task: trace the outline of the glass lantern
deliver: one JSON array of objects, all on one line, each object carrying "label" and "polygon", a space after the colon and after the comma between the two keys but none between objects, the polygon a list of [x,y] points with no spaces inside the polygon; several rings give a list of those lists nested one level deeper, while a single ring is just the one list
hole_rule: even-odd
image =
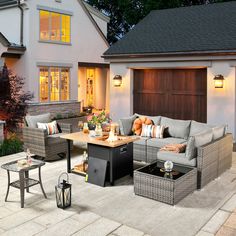
[{"label": "glass lantern", "polygon": [[[56,200],[58,209],[59,208],[64,209],[71,206],[71,184],[69,182],[69,178],[68,174],[64,172],[64,173],[61,174],[58,179],[58,185],[55,186]],[[65,175],[67,176],[67,180],[63,179],[61,183],[61,178],[64,174]]]}]

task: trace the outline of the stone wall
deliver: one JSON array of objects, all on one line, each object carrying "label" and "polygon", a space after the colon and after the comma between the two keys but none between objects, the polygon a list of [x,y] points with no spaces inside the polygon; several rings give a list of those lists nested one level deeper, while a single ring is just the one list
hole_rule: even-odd
[{"label": "stone wall", "polygon": [[0,144],[4,139],[4,128],[5,122],[0,120]]},{"label": "stone wall", "polygon": [[36,115],[50,112],[52,117],[57,117],[55,116],[60,115],[63,117],[67,117],[73,114],[78,115],[79,115],[81,111],[80,104],[81,106],[80,102],[76,101],[66,101],[68,102],[46,103],[31,103],[28,108],[28,114],[32,115]]}]

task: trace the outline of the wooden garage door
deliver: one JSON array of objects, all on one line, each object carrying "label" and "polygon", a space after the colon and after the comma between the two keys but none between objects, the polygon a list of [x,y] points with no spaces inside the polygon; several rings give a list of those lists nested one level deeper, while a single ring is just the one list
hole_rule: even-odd
[{"label": "wooden garage door", "polygon": [[144,70],[134,70],[134,97],[133,95],[134,112],[141,114],[152,115],[159,115],[179,119],[192,119],[201,122],[206,122],[207,114],[206,105],[207,107],[207,73],[206,69],[152,69],[150,70],[146,69]]}]

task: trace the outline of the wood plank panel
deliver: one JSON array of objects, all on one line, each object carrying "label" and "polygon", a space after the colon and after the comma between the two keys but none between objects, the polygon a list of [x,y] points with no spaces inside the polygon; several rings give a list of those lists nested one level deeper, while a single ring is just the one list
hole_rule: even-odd
[{"label": "wood plank panel", "polygon": [[160,115],[178,119],[191,119],[206,123],[207,112],[206,108],[207,104],[207,74],[206,69],[152,69],[150,70],[134,70],[134,112],[142,114],[153,115]]}]

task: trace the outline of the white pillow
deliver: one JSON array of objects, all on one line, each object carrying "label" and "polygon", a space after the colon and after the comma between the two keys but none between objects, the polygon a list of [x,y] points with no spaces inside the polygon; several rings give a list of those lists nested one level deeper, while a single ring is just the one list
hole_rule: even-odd
[{"label": "white pillow", "polygon": [[48,123],[43,123],[37,122],[37,126],[38,128],[46,130],[48,135],[58,134],[59,132],[57,125],[57,122],[55,121]]}]

